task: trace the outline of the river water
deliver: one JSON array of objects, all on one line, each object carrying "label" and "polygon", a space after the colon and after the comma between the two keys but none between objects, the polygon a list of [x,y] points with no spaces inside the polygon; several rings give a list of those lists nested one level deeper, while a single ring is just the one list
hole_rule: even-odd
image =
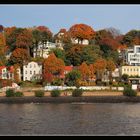
[{"label": "river water", "polygon": [[89,104],[85,103],[61,104],[51,104],[0,104],[0,135],[140,135],[140,103],[118,103],[114,104],[108,103],[97,103]]}]

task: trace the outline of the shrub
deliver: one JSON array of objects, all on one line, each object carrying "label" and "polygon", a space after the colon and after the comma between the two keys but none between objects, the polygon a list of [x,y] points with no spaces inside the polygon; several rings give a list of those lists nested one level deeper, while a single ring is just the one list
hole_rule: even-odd
[{"label": "shrub", "polygon": [[35,90],[35,96],[38,97],[43,97],[45,93],[43,93],[45,92],[41,90],[37,90],[36,92]]},{"label": "shrub", "polygon": [[54,97],[59,97],[61,93],[60,90],[56,89],[51,91],[51,96]]},{"label": "shrub", "polygon": [[14,93],[15,93],[13,89],[9,89],[7,90],[6,91],[6,97],[14,97]]},{"label": "shrub", "polygon": [[130,96],[128,97],[137,96],[137,92],[134,90],[133,90],[129,87],[125,87],[123,93],[124,96]]},{"label": "shrub", "polygon": [[57,78],[58,79],[54,79],[51,84],[57,86],[61,86],[63,82],[61,79]]},{"label": "shrub", "polygon": [[23,92],[20,92],[18,91],[14,93],[14,96],[17,97],[22,97],[23,96]]},{"label": "shrub", "polygon": [[74,89],[72,93],[73,98],[74,97],[77,97],[82,96],[83,92],[83,89]]}]

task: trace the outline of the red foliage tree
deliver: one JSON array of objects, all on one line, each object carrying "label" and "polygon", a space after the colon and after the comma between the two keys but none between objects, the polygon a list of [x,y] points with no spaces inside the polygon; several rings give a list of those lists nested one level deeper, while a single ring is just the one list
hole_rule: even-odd
[{"label": "red foliage tree", "polygon": [[16,48],[12,53],[11,58],[10,56],[10,60],[13,64],[17,64],[21,66],[22,66],[24,61],[28,61],[29,59],[27,50],[22,48]]},{"label": "red foliage tree", "polygon": [[84,39],[90,40],[94,38],[95,36],[95,31],[92,29],[93,28],[85,24],[76,24],[72,26],[69,30],[69,32],[72,38],[77,39],[78,39],[78,44],[80,40],[81,41]]}]

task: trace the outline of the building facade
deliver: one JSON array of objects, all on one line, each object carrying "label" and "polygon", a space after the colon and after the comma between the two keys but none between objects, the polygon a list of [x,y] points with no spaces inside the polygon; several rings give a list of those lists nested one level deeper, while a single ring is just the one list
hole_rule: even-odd
[{"label": "building facade", "polygon": [[85,45],[89,45],[89,41],[86,39],[82,39],[84,40],[80,41],[77,39],[72,38],[71,40],[73,44],[80,44]]},{"label": "building facade", "polygon": [[33,48],[33,56],[34,58],[39,57],[47,58],[49,55],[50,50],[56,48],[56,44],[51,42],[47,42],[49,41],[42,43],[43,42],[39,42],[38,46]]},{"label": "building facade", "polygon": [[7,79],[7,70],[6,66],[0,66],[0,79]]},{"label": "building facade", "polygon": [[41,63],[33,62],[33,61],[28,63],[24,63],[23,68],[23,81],[31,81],[39,79],[42,79],[42,64]]},{"label": "building facade", "polygon": [[140,74],[140,66],[122,66],[121,69],[121,75],[126,74],[130,77],[132,76],[136,76],[137,77],[138,76],[139,78]]},{"label": "building facade", "polygon": [[131,48],[127,49],[126,54],[126,63],[129,65],[136,66],[140,66],[140,45],[135,45],[134,48]]}]

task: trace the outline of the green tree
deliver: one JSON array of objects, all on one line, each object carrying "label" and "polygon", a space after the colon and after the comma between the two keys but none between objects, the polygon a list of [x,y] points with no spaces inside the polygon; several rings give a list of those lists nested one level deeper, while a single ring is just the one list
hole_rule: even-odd
[{"label": "green tree", "polygon": [[73,70],[67,74],[65,78],[65,84],[69,86],[76,86],[77,85],[77,81],[81,78],[81,73],[77,70]]},{"label": "green tree", "polygon": [[125,74],[124,73],[121,77],[122,80],[126,83],[128,83],[129,79],[129,75]]}]

